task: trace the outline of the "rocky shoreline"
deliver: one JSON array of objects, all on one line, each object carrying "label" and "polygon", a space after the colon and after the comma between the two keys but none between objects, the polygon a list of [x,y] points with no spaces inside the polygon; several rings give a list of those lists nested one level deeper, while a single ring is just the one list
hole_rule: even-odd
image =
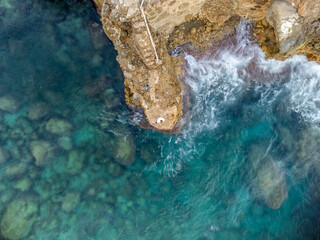
[{"label": "rocky shoreline", "polygon": [[253,23],[253,33],[267,57],[283,60],[295,54],[302,54],[307,56],[310,61],[320,62],[319,52],[320,20],[320,1],[300,0],[278,0],[274,1],[264,0],[245,0],[211,1],[199,0],[195,1],[185,0],[172,0],[147,2],[136,0],[129,1],[105,0],[94,0],[105,31],[119,53],[117,59],[124,73],[126,102],[133,111],[140,109],[140,116],[139,125],[146,128],[152,128],[163,133],[178,133],[185,122],[183,102],[186,87],[181,80],[183,76],[183,58],[172,55],[175,49],[183,45],[190,44],[199,50],[195,52],[205,52],[212,47],[212,43],[222,41],[227,36],[232,35],[241,18],[245,19]]},{"label": "rocky shoreline", "polygon": [[[266,83],[261,91],[248,91],[238,94],[222,82],[223,94],[217,98],[218,92],[210,79],[201,86],[203,91],[191,92],[185,82],[193,78],[196,85],[202,78],[185,72],[187,60],[182,56],[189,53],[198,58],[223,47],[227,49],[235,40],[231,27],[227,38],[208,39],[207,43],[196,45],[209,30],[213,37],[216,25],[207,21],[201,25],[199,16],[195,22],[200,25],[191,25],[192,16],[183,30],[183,23],[169,34],[170,46],[165,46],[172,60],[179,59],[180,68],[177,88],[173,93],[181,94],[181,117],[172,130],[156,129],[169,133],[178,132],[191,113],[192,124],[181,134],[175,136],[142,130],[132,124],[125,104],[122,72],[115,61],[116,53],[111,43],[105,35],[90,1],[72,1],[14,0],[0,3],[2,43],[0,48],[3,59],[1,63],[0,94],[0,239],[106,239],[177,239],[201,239],[204,233],[215,239],[260,239],[285,238],[314,239],[317,224],[307,225],[315,228],[306,234],[302,223],[306,219],[318,218],[318,209],[314,210],[320,198],[318,179],[320,170],[318,145],[320,141],[318,122],[311,129],[290,106],[289,96],[310,103],[299,107],[318,114],[317,103],[319,75],[313,82],[312,76],[318,68],[311,70],[313,64],[298,60],[295,64],[288,63],[299,77],[290,81],[299,90],[284,98],[282,94],[270,105],[261,107],[258,95],[276,91],[280,88],[270,88]],[[133,104],[133,116],[143,120],[142,125],[150,127],[142,107]],[[229,106],[221,101],[226,92],[236,97],[236,101]],[[241,17],[236,16],[226,21],[237,26]],[[213,107],[219,106],[224,117],[219,119]],[[136,64],[145,64],[136,51]],[[195,107],[193,111],[188,111],[190,93],[191,100]],[[225,122],[217,128],[211,125],[221,119]],[[275,135],[279,136],[271,149],[269,139],[275,139]],[[272,46],[267,40],[262,38],[263,45]],[[272,27],[268,26],[256,28],[268,31]],[[268,60],[261,63],[270,69]],[[265,156],[266,149],[270,149],[270,156]],[[125,51],[132,45],[129,39]],[[266,78],[277,80],[266,74]],[[148,72],[147,65],[142,70]],[[284,86],[283,91],[287,91],[288,86]],[[199,111],[202,106],[208,109]]]}]

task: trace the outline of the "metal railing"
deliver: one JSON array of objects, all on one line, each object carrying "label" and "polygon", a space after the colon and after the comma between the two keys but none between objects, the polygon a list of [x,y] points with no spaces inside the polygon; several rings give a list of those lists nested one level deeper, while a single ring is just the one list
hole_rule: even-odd
[{"label": "metal railing", "polygon": [[158,64],[159,63],[159,59],[156,49],[151,33],[147,22],[143,8],[144,0],[142,0],[140,6],[140,10],[142,14],[146,28],[151,42],[155,55],[156,59],[156,63]]}]

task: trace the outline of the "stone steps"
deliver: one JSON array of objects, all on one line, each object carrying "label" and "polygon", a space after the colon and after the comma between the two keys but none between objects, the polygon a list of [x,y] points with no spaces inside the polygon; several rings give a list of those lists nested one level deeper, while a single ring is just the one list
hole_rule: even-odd
[{"label": "stone steps", "polygon": [[154,50],[143,18],[140,13],[133,17],[132,19],[133,37],[138,48],[138,49],[143,61],[148,68],[152,69],[157,67],[155,51]]}]

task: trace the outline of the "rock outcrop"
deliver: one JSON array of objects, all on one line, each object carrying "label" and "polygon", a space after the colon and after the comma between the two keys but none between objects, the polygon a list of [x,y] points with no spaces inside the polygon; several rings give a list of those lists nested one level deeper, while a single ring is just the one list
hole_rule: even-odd
[{"label": "rock outcrop", "polygon": [[299,34],[303,31],[302,22],[300,18],[296,9],[292,5],[285,1],[274,1],[268,9],[266,16],[267,21],[269,22],[274,29],[275,34],[279,47],[280,53],[285,53],[297,48],[303,41],[304,36]]},{"label": "rock outcrop", "polygon": [[[186,115],[184,112],[186,108],[188,92],[187,87],[183,85],[182,59],[178,56],[179,51],[173,51],[178,47],[189,43],[188,50],[195,49],[202,51],[209,50],[214,41],[220,41],[229,35],[233,33],[241,17],[253,22],[255,36],[259,39],[259,43],[268,57],[284,59],[294,54],[305,54],[311,60],[319,61],[320,13],[320,0],[214,0],[154,0],[150,1],[138,0],[94,0],[105,32],[113,43],[118,53],[117,59],[124,74],[126,87],[125,91],[127,104],[134,111],[143,114],[134,114],[141,117],[134,119],[139,125],[167,133],[178,132]],[[172,57],[169,53],[174,53]]]},{"label": "rock outcrop", "polygon": [[266,19],[262,19],[262,21],[255,22],[254,34],[259,40],[259,44],[266,53],[269,58],[274,58],[279,60],[283,60],[295,54],[301,54],[307,56],[310,61],[316,61],[320,63],[320,0],[276,0],[271,3],[266,14]]}]

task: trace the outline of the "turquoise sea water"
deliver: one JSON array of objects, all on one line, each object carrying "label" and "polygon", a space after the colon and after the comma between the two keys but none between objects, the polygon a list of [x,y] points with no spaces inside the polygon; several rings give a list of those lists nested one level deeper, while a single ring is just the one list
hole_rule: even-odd
[{"label": "turquoise sea water", "polygon": [[[320,239],[319,203],[320,145],[320,66],[307,60],[302,56],[296,56],[284,62],[265,60],[263,53],[250,37],[250,24],[244,21],[238,26],[236,38],[225,41],[218,52],[198,60],[186,54],[188,76],[186,82],[191,86],[191,119],[179,135],[166,135],[150,130],[143,130],[134,125],[125,104],[122,73],[115,59],[116,52],[102,30],[94,7],[90,1],[0,0],[0,152],[0,227],[2,239],[105,239],[109,240],[124,239],[198,240],[213,239]],[[123,167],[117,161],[122,152],[135,162],[129,167]]]}]

